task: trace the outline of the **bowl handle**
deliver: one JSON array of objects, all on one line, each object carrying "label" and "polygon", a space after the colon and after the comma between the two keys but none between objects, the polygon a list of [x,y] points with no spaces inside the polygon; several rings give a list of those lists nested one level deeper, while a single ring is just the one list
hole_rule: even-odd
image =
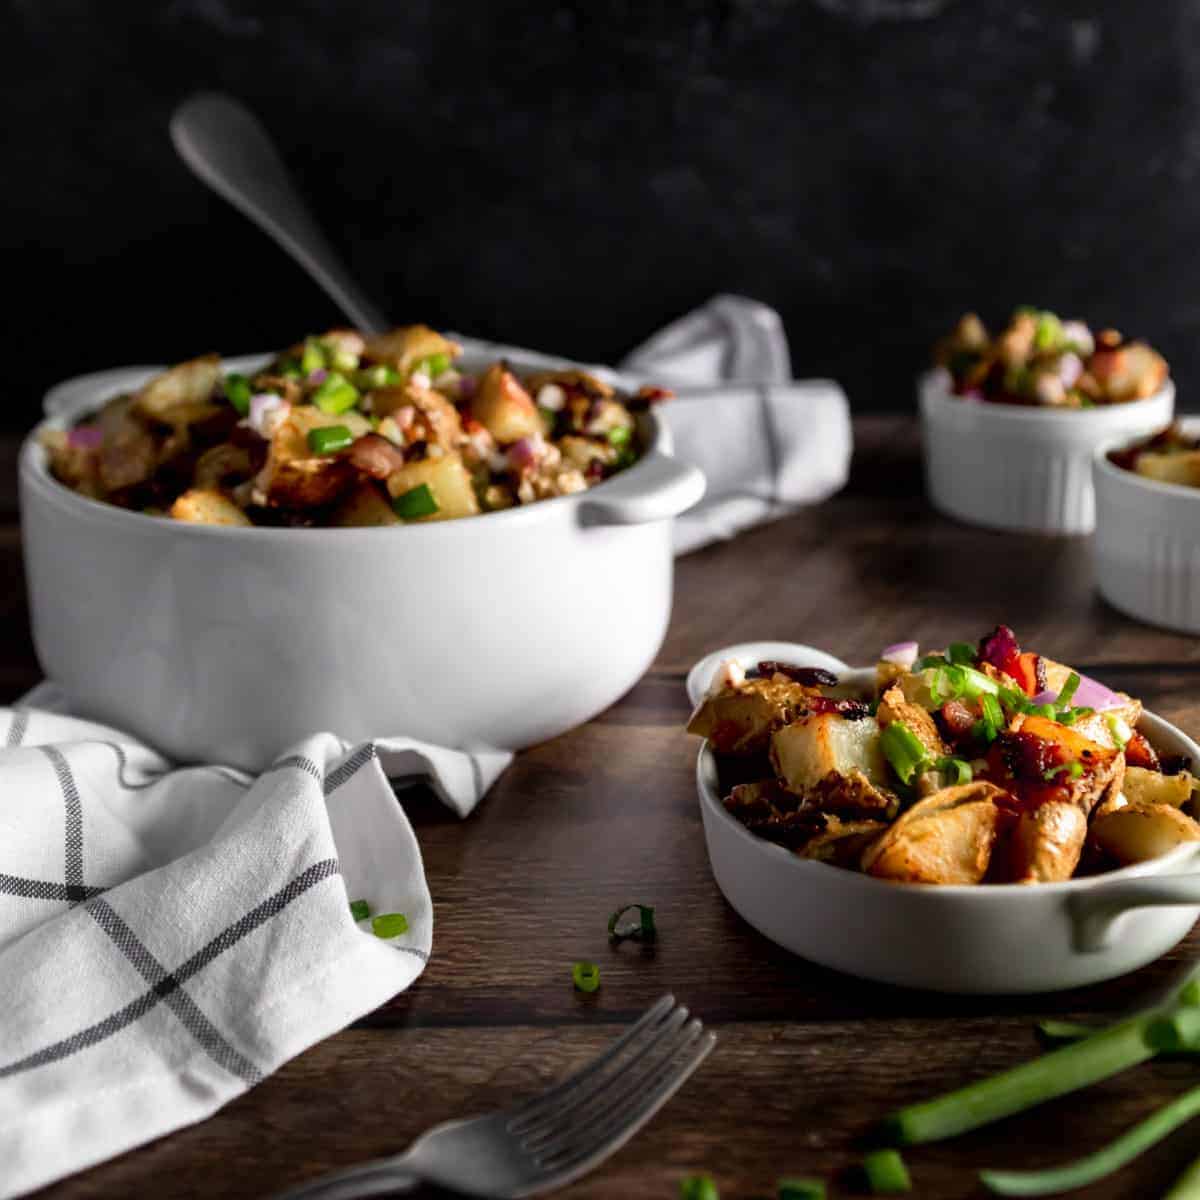
[{"label": "bowl handle", "polygon": [[1113,927],[1121,916],[1133,909],[1157,906],[1200,905],[1200,872],[1194,873],[1144,877],[1106,884],[1072,895],[1067,902],[1073,925],[1075,948],[1082,952],[1103,951],[1111,946]]},{"label": "bowl handle", "polygon": [[633,469],[623,473],[605,484],[602,490],[583,499],[580,505],[581,520],[587,525],[625,525],[661,521],[678,515],[696,503],[704,494],[706,483],[703,473],[693,465],[684,463],[666,454],[651,452]]}]

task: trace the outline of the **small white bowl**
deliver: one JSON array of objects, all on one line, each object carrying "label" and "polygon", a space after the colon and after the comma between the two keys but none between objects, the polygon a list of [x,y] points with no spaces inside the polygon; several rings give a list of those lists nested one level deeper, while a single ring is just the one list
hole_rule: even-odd
[{"label": "small white bowl", "polygon": [[1096,525],[1091,463],[1096,446],[1122,437],[1131,438],[1153,432],[1171,421],[1176,393],[1169,379],[1157,393],[1145,399],[1086,410],[1010,405],[966,399],[951,392],[944,370],[923,373],[918,382],[927,486],[931,502],[943,513],[966,522],[993,528],[1067,534],[1089,534]]},{"label": "small white bowl", "polygon": [[[697,785],[708,852],[717,885],[734,909],[758,931],[781,947],[819,964],[866,979],[948,993],[1029,994],[1063,990],[1117,977],[1155,960],[1184,938],[1200,914],[1200,843],[1182,846],[1159,859],[1103,874],[1056,883],[949,886],[896,883],[806,859],[755,835],[726,811],[721,801],[715,758],[705,742],[698,756]],[[695,704],[703,695],[716,663],[731,657],[747,667],[763,657],[824,668],[853,677],[859,673],[809,646],[771,643],[732,646],[708,656],[688,676],[689,697]],[[1145,712],[1137,728],[1164,754],[1184,754],[1200,762],[1200,746],[1161,718]]]},{"label": "small white bowl", "polygon": [[[1097,523],[1094,554],[1096,584],[1105,599],[1124,613],[1149,623],[1192,634],[1200,634],[1200,489],[1153,480],[1117,466],[1107,458],[1108,452],[1133,440],[1125,437],[1098,448],[1093,464],[1097,511]],[[1183,418],[1179,424],[1192,436],[1200,434],[1200,418]]]}]

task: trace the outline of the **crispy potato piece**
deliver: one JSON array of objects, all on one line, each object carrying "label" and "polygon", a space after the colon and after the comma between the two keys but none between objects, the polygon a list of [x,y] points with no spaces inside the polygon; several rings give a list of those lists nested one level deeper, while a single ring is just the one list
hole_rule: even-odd
[{"label": "crispy potato piece", "polygon": [[1123,792],[1129,804],[1164,804],[1181,809],[1192,796],[1194,778],[1186,771],[1168,776],[1152,770],[1127,765],[1123,785]]},{"label": "crispy potato piece", "polygon": [[931,757],[944,757],[948,752],[932,716],[926,709],[907,700],[901,687],[894,684],[882,695],[877,713],[878,724],[882,730],[895,722],[902,722],[915,735]]},{"label": "crispy potato piece", "polygon": [[470,475],[457,454],[451,454],[438,458],[432,458],[409,463],[392,474],[386,482],[391,497],[397,497],[424,484],[428,486],[438,507],[438,512],[412,520],[424,522],[444,520],[477,514],[480,510]]},{"label": "crispy potato piece", "polygon": [[999,819],[996,798],[1004,794],[1001,789],[981,780],[959,786],[945,789],[917,802],[897,819],[862,855],[862,869],[874,877],[907,882],[938,884],[978,884],[988,871]]},{"label": "crispy potato piece", "polygon": [[1098,350],[1090,360],[1090,372],[1111,399],[1122,401],[1148,397],[1160,388],[1167,377],[1168,369],[1165,359],[1144,342],[1134,341],[1121,346]]},{"label": "crispy potato piece", "polygon": [[743,754],[766,750],[772,731],[795,720],[812,691],[788,679],[756,678],[733,685],[728,685],[704,699],[693,714],[686,729],[689,733],[709,739],[716,753]]},{"label": "crispy potato piece", "polygon": [[372,432],[370,424],[362,415],[354,412],[331,415],[307,405],[293,408],[276,430],[271,440],[266,463],[255,479],[255,488],[265,494],[267,503],[274,506],[299,509],[318,507],[334,502],[354,482],[355,472],[345,460],[314,453],[308,445],[308,433],[314,429],[338,425],[344,426],[356,437]]},{"label": "crispy potato piece", "polygon": [[367,338],[365,345],[366,357],[375,362],[390,364],[407,376],[417,362],[430,357],[444,354],[455,360],[462,352],[462,347],[426,325],[413,325],[394,329],[386,333]]},{"label": "crispy potato piece", "polygon": [[221,361],[218,354],[210,354],[177,365],[147,382],[133,399],[133,409],[137,414],[161,420],[167,419],[172,410],[182,406],[208,403],[221,376]]},{"label": "crispy potato piece", "polygon": [[1011,847],[1011,871],[1014,882],[1027,883],[1060,881],[1070,878],[1079,862],[1088,829],[1087,812],[1075,802],[1052,800],[1022,814],[1013,831]]},{"label": "crispy potato piece", "polygon": [[887,825],[881,821],[865,819],[845,820],[833,814],[822,814],[824,828],[796,850],[798,857],[855,869],[867,847],[887,829]]},{"label": "crispy potato piece", "polygon": [[816,788],[830,775],[848,777],[854,771],[861,772],[872,789],[886,786],[887,768],[879,743],[879,723],[869,716],[852,721],[837,713],[823,713],[804,717],[775,731],[771,739],[770,756],[778,776],[789,790],[801,796]]},{"label": "crispy potato piece", "polygon": [[208,489],[193,488],[181,494],[170,507],[169,514],[174,519],[187,522],[229,526],[249,526],[253,523],[240,508],[221,492]]},{"label": "crispy potato piece", "polygon": [[217,490],[226,483],[244,481],[254,473],[254,458],[248,447],[225,442],[204,451],[196,462],[193,481],[195,487],[201,490]]},{"label": "crispy potato piece", "polygon": [[1200,824],[1171,804],[1131,802],[1124,807],[1097,817],[1092,824],[1092,836],[1101,849],[1123,864],[1130,864],[1156,858],[1186,842],[1200,841]]},{"label": "crispy potato piece", "polygon": [[607,399],[614,395],[613,388],[593,374],[573,368],[534,373],[526,378],[526,384],[530,392],[535,398],[542,387],[548,384],[554,384],[568,391],[580,391],[590,398],[599,399]]},{"label": "crispy potato piece", "polygon": [[332,525],[346,527],[387,526],[403,524],[380,492],[378,486],[365,482],[354,489],[341,503],[331,518]]},{"label": "crispy potato piece", "polygon": [[1135,463],[1135,471],[1143,476],[1160,482],[1173,483],[1191,487],[1200,487],[1200,450],[1178,450],[1169,452],[1143,451],[1138,454]]},{"label": "crispy potato piece", "polygon": [[462,421],[457,408],[444,395],[430,388],[420,388],[410,384],[402,386],[378,389],[371,393],[372,414],[381,418],[392,416],[400,426],[409,444],[419,441],[439,445],[448,450],[454,449],[463,439]]},{"label": "crispy potato piece", "polygon": [[512,372],[508,371],[503,363],[493,363],[480,379],[470,405],[471,417],[482,424],[500,444],[509,443],[544,432],[545,425],[531,397]]},{"label": "crispy potato piece", "polygon": [[837,812],[887,820],[892,820],[900,809],[899,797],[888,788],[876,785],[857,767],[846,772],[831,772],[806,790],[804,798],[806,804],[825,812]]}]

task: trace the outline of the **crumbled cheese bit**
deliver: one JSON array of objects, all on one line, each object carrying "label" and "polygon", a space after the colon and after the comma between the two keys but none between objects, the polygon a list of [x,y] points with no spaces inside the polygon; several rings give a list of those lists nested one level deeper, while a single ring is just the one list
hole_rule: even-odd
[{"label": "crumbled cheese bit", "polygon": [[540,388],[537,394],[536,401],[537,405],[552,412],[558,412],[562,410],[566,401],[566,393],[562,387],[553,383],[547,383]]}]

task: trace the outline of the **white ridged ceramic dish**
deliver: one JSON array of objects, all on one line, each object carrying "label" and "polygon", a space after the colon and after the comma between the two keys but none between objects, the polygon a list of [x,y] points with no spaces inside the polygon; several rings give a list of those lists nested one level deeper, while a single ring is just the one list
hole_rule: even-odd
[{"label": "white ridged ceramic dish", "polygon": [[[866,979],[947,993],[1024,994],[1063,990],[1120,976],[1159,957],[1185,937],[1200,913],[1200,845],[1184,846],[1159,859],[1105,874],[1051,884],[1025,885],[940,886],[894,883],[800,857],[747,831],[721,804],[715,759],[705,742],[697,759],[697,787],[708,852],[716,883],[730,904],[749,924],[778,945],[819,964]],[[845,678],[856,673],[834,657],[803,644],[747,643],[718,650],[697,664],[688,677],[689,700],[698,704],[718,662],[731,657],[748,667],[765,658],[828,669]],[[1163,754],[1185,754],[1200,763],[1200,747],[1176,727],[1146,712],[1138,728]]]},{"label": "white ridged ceramic dish", "polygon": [[[644,456],[619,476],[582,493],[465,519],[401,527],[306,529],[236,528],[188,524],[133,512],[84,498],[51,478],[34,431],[19,456],[22,529],[35,646],[42,667],[84,715],[127,729],[175,759],[220,761],[255,770],[305,735],[328,729],[350,740],[407,735],[450,747],[516,749],[555,736],[607,707],[636,682],[656,655],[670,616],[673,574],[670,519],[699,499],[705,485],[701,472],[672,458],[668,432],[652,411],[643,420]],[[69,381],[46,396],[47,427],[62,427],[116,392],[136,387],[157,368],[129,368]],[[468,348],[468,368],[503,354],[519,370],[544,368],[552,359],[476,342]],[[254,369],[261,357],[229,360],[231,370]]]},{"label": "white ridged ceramic dish", "polygon": [[1090,534],[1096,522],[1092,477],[1092,457],[1097,447],[1116,438],[1132,438],[1155,431],[1171,421],[1176,393],[1171,381],[1150,398],[1085,411],[998,404],[965,399],[950,392],[945,371],[933,370],[921,375],[918,385],[927,488],[932,503],[943,513],[966,522],[991,528],[1065,534]]},{"label": "white ridged ceramic dish", "polygon": [[[1100,592],[1111,605],[1142,621],[1191,634],[1200,634],[1200,489],[1152,480],[1114,465],[1107,457],[1108,452],[1133,440],[1125,438],[1100,448],[1095,454],[1093,467],[1097,507],[1097,525],[1094,546],[1095,579]],[[1190,436],[1200,434],[1200,418],[1182,418],[1179,423]]]}]

